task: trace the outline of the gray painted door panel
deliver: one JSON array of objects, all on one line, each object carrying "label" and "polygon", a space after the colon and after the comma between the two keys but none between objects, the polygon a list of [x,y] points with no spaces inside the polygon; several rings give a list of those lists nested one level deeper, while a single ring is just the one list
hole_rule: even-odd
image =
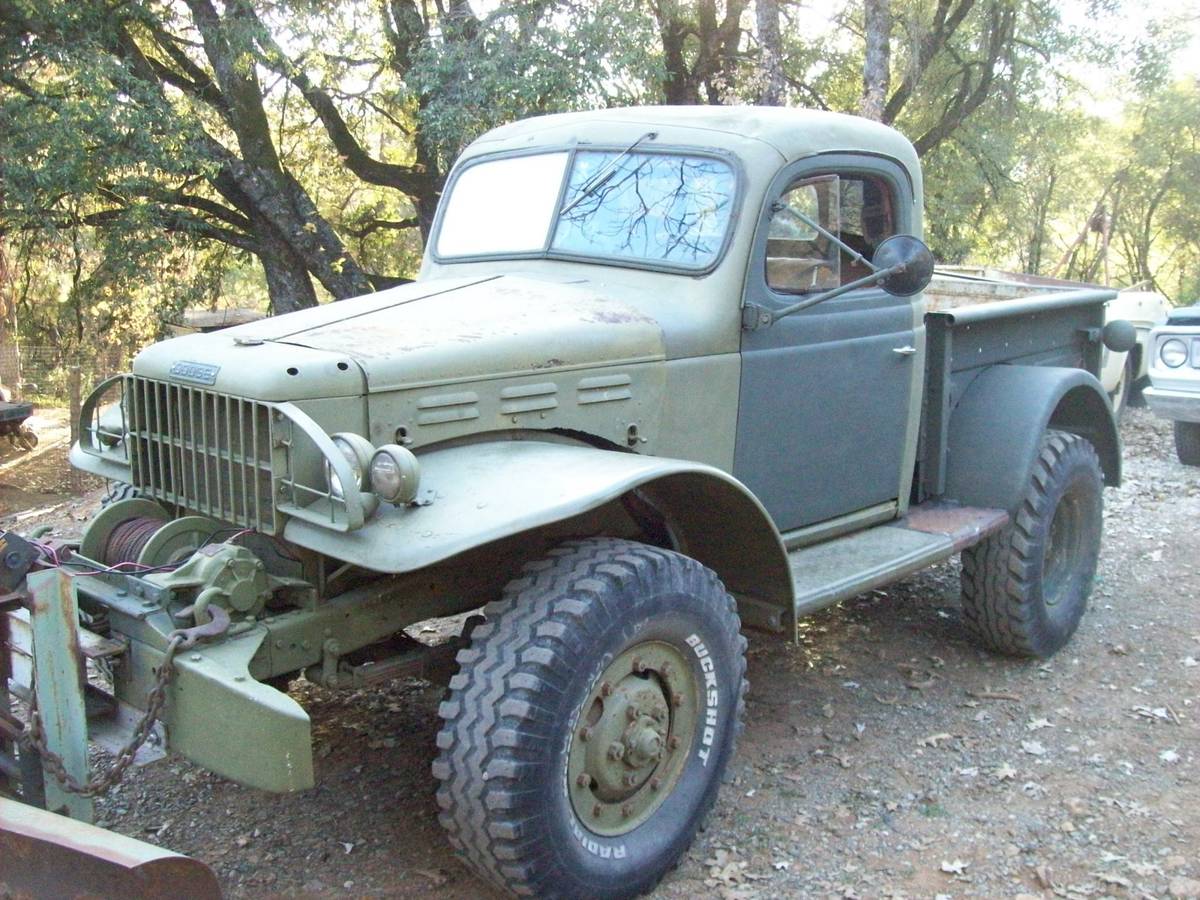
[{"label": "gray painted door panel", "polygon": [[910,303],[874,289],[840,297],[744,335],[742,378],[734,472],[763,502],[781,530],[793,529],[897,498],[909,413],[910,385],[915,358],[896,353],[894,349],[914,343]]}]

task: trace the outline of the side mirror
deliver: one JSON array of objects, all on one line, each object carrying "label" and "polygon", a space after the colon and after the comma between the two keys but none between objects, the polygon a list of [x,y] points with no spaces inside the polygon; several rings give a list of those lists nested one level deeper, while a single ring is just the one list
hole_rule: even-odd
[{"label": "side mirror", "polygon": [[1114,352],[1127,352],[1133,349],[1137,343],[1137,330],[1131,323],[1125,320],[1113,320],[1105,325],[1102,332],[1102,340],[1105,347]]},{"label": "side mirror", "polygon": [[898,234],[881,241],[872,258],[872,265],[880,272],[890,272],[878,282],[882,288],[894,296],[907,297],[918,293],[928,286],[933,276],[935,262],[932,254],[926,245],[919,239],[910,235]]},{"label": "side mirror", "polygon": [[[749,330],[770,326],[782,318],[857,289],[877,284],[894,296],[907,297],[919,293],[931,282],[934,268],[934,259],[928,248],[921,240],[909,235],[894,235],[880,243],[869,265],[873,270],[870,274],[830,290],[804,299],[778,310],[768,310],[749,303],[743,309],[743,328]],[[854,250],[832,234],[817,228],[844,250],[861,259]]]}]

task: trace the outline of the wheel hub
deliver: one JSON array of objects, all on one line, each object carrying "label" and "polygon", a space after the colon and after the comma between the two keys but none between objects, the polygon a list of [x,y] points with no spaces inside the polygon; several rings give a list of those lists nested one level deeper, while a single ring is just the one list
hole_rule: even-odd
[{"label": "wheel hub", "polygon": [[658,642],[645,642],[622,653],[606,668],[586,698],[568,756],[568,776],[572,805],[585,826],[601,835],[623,834],[647,819],[671,792],[682,771],[696,726],[698,691],[685,657],[673,646]]}]

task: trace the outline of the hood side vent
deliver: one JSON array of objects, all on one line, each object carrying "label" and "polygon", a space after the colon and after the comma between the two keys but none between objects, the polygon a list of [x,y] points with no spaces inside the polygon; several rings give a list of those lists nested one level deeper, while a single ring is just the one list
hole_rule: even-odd
[{"label": "hood side vent", "polygon": [[510,386],[500,390],[500,411],[503,416],[529,412],[551,410],[558,407],[557,392],[559,387],[551,381],[542,383]]},{"label": "hood side vent", "polygon": [[420,398],[417,402],[417,421],[419,425],[430,425],[469,420],[479,418],[480,414],[478,407],[478,394],[474,392],[462,392],[449,394],[430,395]]},{"label": "hood side vent", "polygon": [[579,381],[577,399],[580,405],[626,400],[632,399],[631,380],[629,374],[619,374],[584,378]]}]

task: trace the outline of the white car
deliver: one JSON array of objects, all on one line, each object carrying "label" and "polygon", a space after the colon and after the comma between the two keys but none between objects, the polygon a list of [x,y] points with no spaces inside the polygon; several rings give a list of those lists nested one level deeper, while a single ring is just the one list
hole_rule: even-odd
[{"label": "white car", "polygon": [[1115,299],[1107,304],[1107,321],[1122,320],[1130,322],[1137,330],[1137,346],[1126,354],[1105,350],[1100,379],[1111,399],[1114,411],[1120,414],[1128,401],[1138,406],[1144,388],[1147,387],[1151,353],[1149,349],[1151,331],[1166,321],[1170,307],[1163,295],[1149,291],[1122,290]]},{"label": "white car", "polygon": [[1165,324],[1153,330],[1150,336],[1151,359],[1149,369],[1151,385],[1143,392],[1153,411],[1160,416],[1174,420],[1174,430],[1177,453],[1181,463],[1200,467],[1200,305],[1175,310]]}]

